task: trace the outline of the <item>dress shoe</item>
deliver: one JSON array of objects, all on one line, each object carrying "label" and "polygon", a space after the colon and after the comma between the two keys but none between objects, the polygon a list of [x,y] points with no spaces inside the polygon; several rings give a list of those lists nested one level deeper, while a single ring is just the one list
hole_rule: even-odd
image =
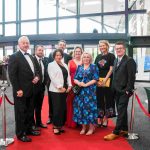
[{"label": "dress shoe", "polygon": [[119,134],[119,135],[124,137],[128,137],[128,131],[121,130]]},{"label": "dress shoe", "polygon": [[113,133],[112,133],[106,136],[104,136],[104,140],[109,141],[114,140],[120,136]]},{"label": "dress shoe", "polygon": [[54,127],[53,128],[53,133],[56,135],[60,135],[61,133],[59,129],[60,128]]},{"label": "dress shoe", "polygon": [[47,126],[41,123],[36,125],[38,126],[36,127],[47,128]]},{"label": "dress shoe", "polygon": [[47,122],[47,124],[51,124],[52,122],[52,120],[50,118]]},{"label": "dress shoe", "polygon": [[27,134],[27,135],[38,136],[40,135],[40,132],[38,131],[30,130],[32,131],[28,131]]},{"label": "dress shoe", "polygon": [[83,128],[80,132],[81,135],[85,134],[86,132],[85,128],[84,130]]},{"label": "dress shoe", "polygon": [[32,140],[32,139],[24,135],[20,137],[17,137],[17,139],[23,142],[31,142]]},{"label": "dress shoe", "polygon": [[41,130],[40,127],[36,126],[32,126],[32,130],[36,131],[40,131]]},{"label": "dress shoe", "polygon": [[60,129],[58,130],[62,133],[65,133],[65,130],[64,129]]}]

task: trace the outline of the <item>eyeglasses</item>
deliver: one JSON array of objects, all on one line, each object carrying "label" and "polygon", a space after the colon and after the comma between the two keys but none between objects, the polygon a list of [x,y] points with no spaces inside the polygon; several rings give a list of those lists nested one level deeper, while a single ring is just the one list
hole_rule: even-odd
[{"label": "eyeglasses", "polygon": [[123,50],[125,48],[121,47],[123,48],[115,48],[115,50]]}]

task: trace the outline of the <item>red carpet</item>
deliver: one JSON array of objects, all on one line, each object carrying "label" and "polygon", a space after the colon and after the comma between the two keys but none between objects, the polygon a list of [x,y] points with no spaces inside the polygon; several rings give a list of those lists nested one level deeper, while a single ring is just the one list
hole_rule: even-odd
[{"label": "red carpet", "polygon": [[[79,134],[80,130],[79,128],[77,129],[75,129],[65,128],[66,132],[60,135],[54,135],[52,131],[52,125],[50,125],[49,124],[48,129],[43,129],[41,130],[41,134],[40,136],[32,137],[32,142],[30,143],[25,143],[18,141],[15,137],[15,142],[7,147],[7,150],[85,150],[83,149],[90,150],[103,150],[101,149],[109,150],[107,149],[114,150],[131,150],[133,149],[124,138],[120,138],[116,140],[112,141],[105,141],[103,140],[103,136],[108,134],[111,133],[114,127],[114,125],[112,121],[109,121],[109,125],[108,128],[98,128],[94,134],[90,136],[82,135]],[[47,97],[45,97],[42,113],[43,122],[44,124],[47,120],[48,116],[48,106]]]}]

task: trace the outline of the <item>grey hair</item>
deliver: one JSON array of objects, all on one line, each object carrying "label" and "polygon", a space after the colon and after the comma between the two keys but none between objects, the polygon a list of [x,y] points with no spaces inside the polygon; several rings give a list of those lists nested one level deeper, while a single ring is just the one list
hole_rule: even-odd
[{"label": "grey hair", "polygon": [[30,41],[28,37],[26,36],[22,36],[18,39],[18,43],[19,43],[24,39],[26,39],[30,44]]}]

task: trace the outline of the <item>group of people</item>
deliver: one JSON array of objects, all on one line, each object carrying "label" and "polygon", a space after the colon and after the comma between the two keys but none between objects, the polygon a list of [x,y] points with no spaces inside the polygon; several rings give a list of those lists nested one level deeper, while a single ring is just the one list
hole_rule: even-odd
[{"label": "group of people", "polygon": [[[41,112],[44,95],[45,87],[47,87],[49,104],[49,116],[47,124],[53,124],[53,132],[55,135],[59,135],[65,132],[63,125],[74,128],[78,125],[82,126],[80,134],[92,135],[95,131],[95,127],[108,127],[108,118],[116,117],[115,105],[116,103],[117,113],[116,127],[112,133],[104,137],[104,140],[113,140],[120,136],[126,136],[128,133],[127,109],[129,98],[132,94],[134,87],[136,69],[136,65],[134,60],[126,55],[126,47],[124,42],[117,42],[115,45],[116,59],[114,54],[109,53],[109,42],[105,40],[99,40],[99,48],[100,52],[93,63],[93,59],[91,54],[83,51],[82,47],[75,47],[72,57],[65,53],[66,43],[64,40],[58,41],[58,48],[50,54],[48,59],[44,57],[44,47],[39,45],[35,49],[35,55],[33,56],[27,53],[30,45],[28,37],[22,35],[18,41],[19,50],[10,57],[8,65],[9,76],[13,89],[15,108],[16,134],[18,139],[24,142],[29,142],[33,140],[27,136],[30,135],[40,135],[40,128],[47,128],[47,126],[42,123]],[[79,93],[75,94],[72,89],[75,86],[81,87]]]}]

